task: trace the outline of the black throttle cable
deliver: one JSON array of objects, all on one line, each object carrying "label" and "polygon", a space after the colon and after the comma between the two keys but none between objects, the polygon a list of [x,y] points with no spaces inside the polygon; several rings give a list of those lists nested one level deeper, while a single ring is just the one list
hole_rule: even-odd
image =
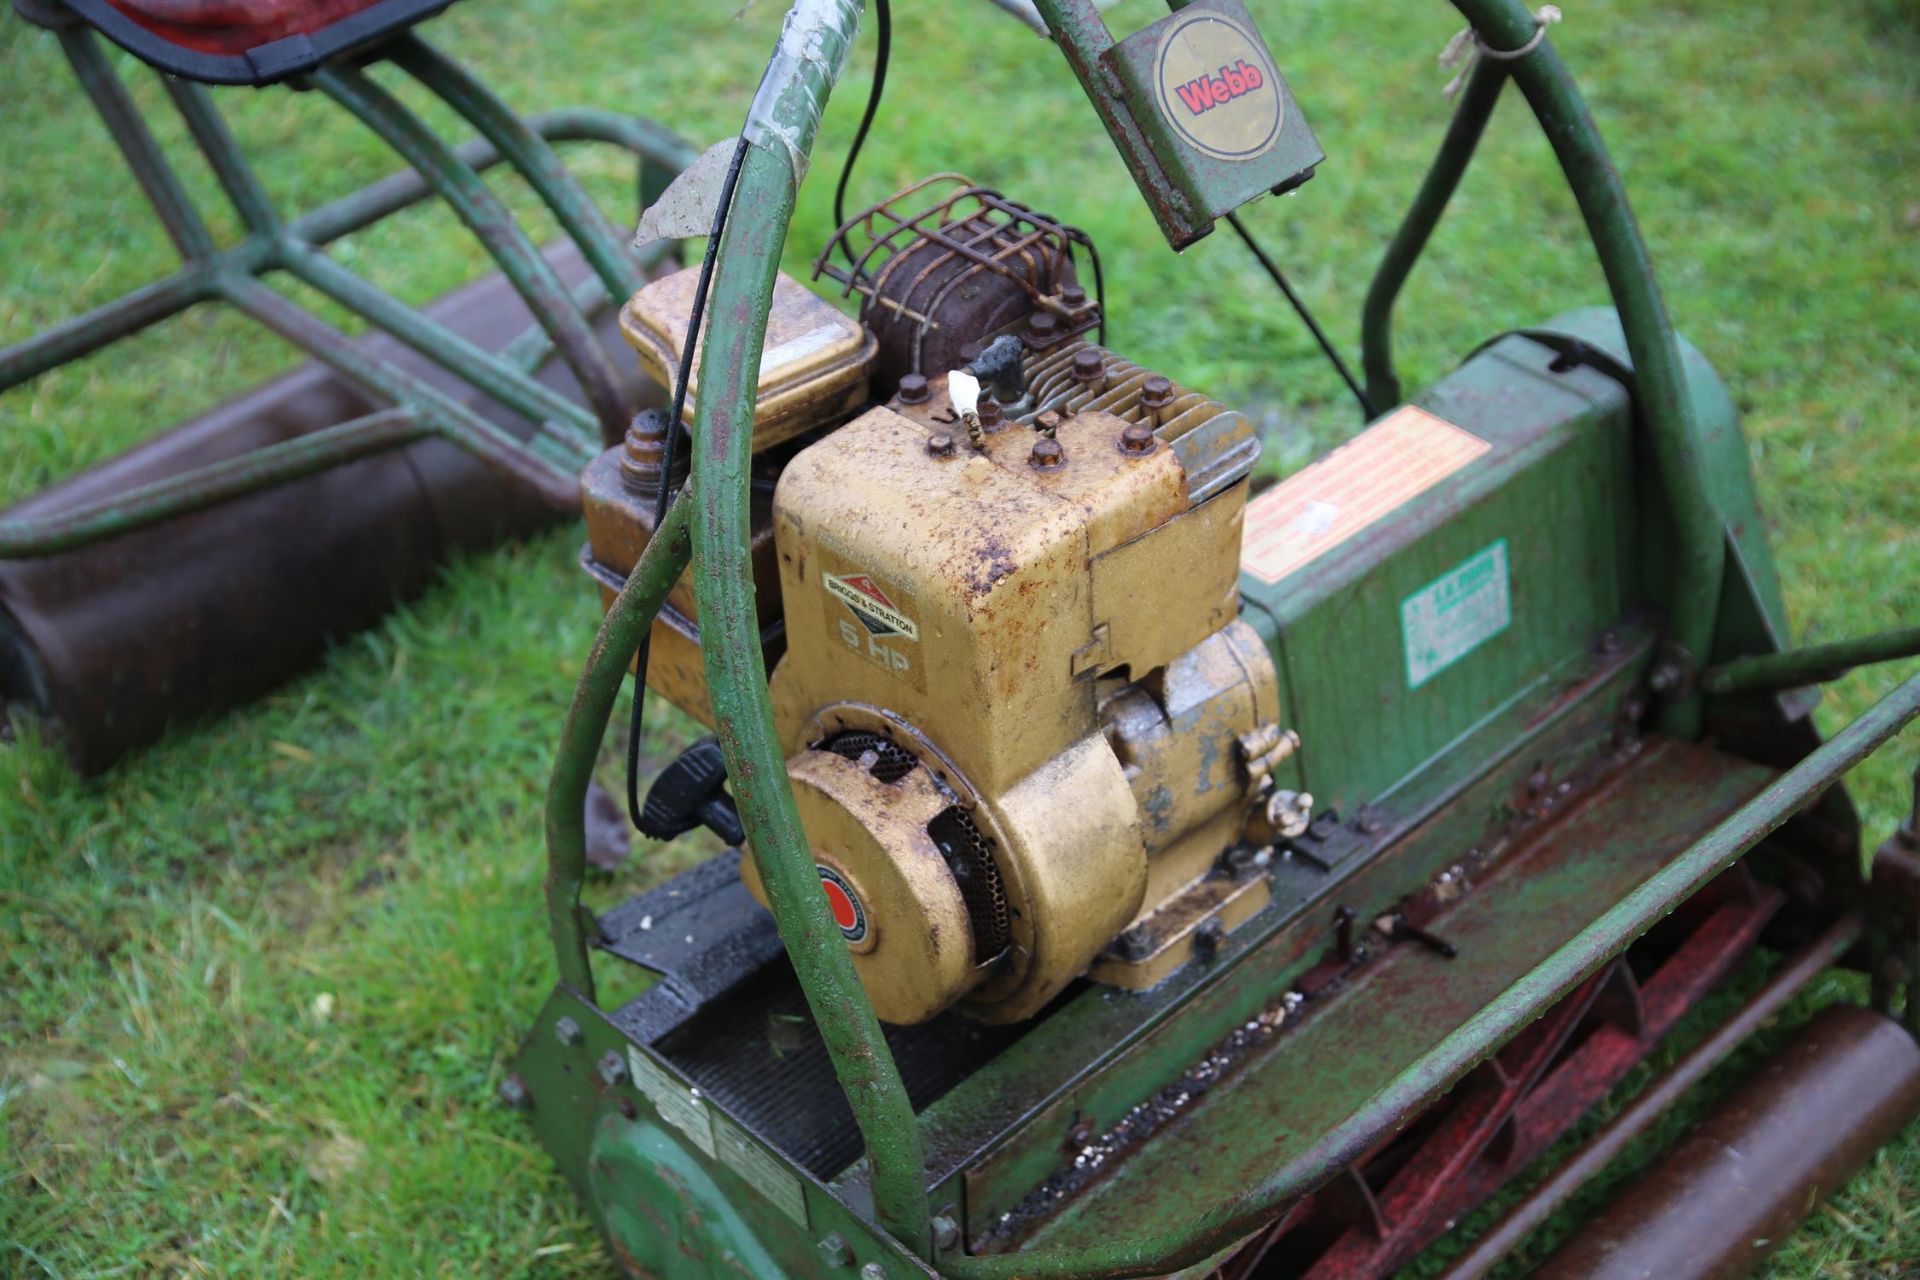
[{"label": "black throttle cable", "polygon": [[1247,247],[1254,255],[1307,327],[1323,353],[1335,368],[1368,419],[1374,418],[1378,411],[1303,300],[1293,288],[1281,270],[1241,222],[1238,214],[1229,212],[1225,219]]},{"label": "black throttle cable", "polygon": [[[718,250],[747,148],[744,135],[736,146],[720,192],[689,313],[689,325],[676,376],[661,461],[661,482],[654,510],[654,531],[661,527],[676,493],[671,481],[696,343],[700,334]],[[889,0],[875,0],[877,45],[875,70],[866,108],[842,168],[834,199],[835,225],[843,225],[842,207],[852,170],[880,105],[890,53],[891,21]],[[626,764],[626,798],[629,821],[640,831],[643,807],[639,794],[639,767],[652,628],[642,636],[636,656]]]}]

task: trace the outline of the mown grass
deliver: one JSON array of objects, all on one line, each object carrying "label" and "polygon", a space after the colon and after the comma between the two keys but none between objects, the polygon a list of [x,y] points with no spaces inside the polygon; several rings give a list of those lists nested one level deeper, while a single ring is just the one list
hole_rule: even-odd
[{"label": "mown grass", "polygon": [[[96,781],[75,780],[43,742],[17,745],[0,769],[0,1275],[605,1276],[610,1266],[563,1186],[491,1089],[552,976],[540,903],[539,800],[556,728],[598,613],[563,532],[450,566],[437,589],[260,704],[174,734]],[[1575,5],[1557,34],[1616,150],[1682,326],[1720,367],[1741,400],[1795,622],[1807,639],[1833,638],[1920,618],[1920,17],[1898,0],[1713,3]],[[1229,237],[1167,254],[1086,103],[1050,48],[978,0],[905,0],[899,8],[891,95],[856,184],[870,198],[931,169],[959,168],[1090,229],[1108,260],[1115,344],[1259,414],[1275,459],[1296,465],[1353,429],[1352,413],[1306,338]],[[1255,0],[1257,15],[1332,158],[1302,195],[1253,209],[1250,219],[1349,349],[1366,277],[1446,118],[1432,57],[1456,27],[1446,6]],[[0,341],[12,341],[165,270],[170,252],[46,36],[7,12],[0,28]],[[579,101],[655,116],[702,144],[735,129],[780,21],[778,4],[495,3],[459,5],[428,31],[526,110]],[[1604,296],[1575,212],[1522,106],[1510,100],[1403,308],[1403,370],[1417,386],[1490,334]],[[230,316],[198,311],[0,398],[0,499],[18,497],[287,366],[286,351]],[[1886,1151],[1780,1253],[1773,1276],[1893,1276],[1920,1253],[1920,1147],[1911,1136]],[[222,93],[277,199],[303,205],[342,194],[390,170],[382,147],[310,95]],[[445,215],[425,210],[353,238],[340,257],[409,300],[421,302],[482,269],[478,253]],[[1901,814],[1912,741],[1858,772],[1856,790],[1875,841]],[[822,166],[836,165],[865,88],[866,45],[826,121]],[[788,259],[797,275],[829,227],[828,183],[808,187]],[[1822,713],[1831,723],[1864,707],[1912,664],[1842,681]],[[612,157],[580,153],[596,192],[624,212],[629,176]],[[654,852],[595,892],[610,900],[690,856]],[[121,58],[143,107],[165,110],[159,86]],[[1109,14],[1115,26],[1146,22],[1150,0],[1127,0]],[[163,122],[161,141],[184,156],[182,130]]]}]

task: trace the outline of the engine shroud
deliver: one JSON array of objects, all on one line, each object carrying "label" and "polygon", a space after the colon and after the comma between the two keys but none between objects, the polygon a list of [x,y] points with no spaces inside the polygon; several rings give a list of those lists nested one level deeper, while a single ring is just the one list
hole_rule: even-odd
[{"label": "engine shroud", "polygon": [[[1139,394],[1151,375],[1085,343],[1113,374],[1054,398],[1056,465],[1033,465],[1042,432],[1012,416],[968,444],[939,377],[922,403],[879,406],[796,455],[781,476],[773,507],[787,648],[771,686],[801,815],[830,894],[852,894],[850,948],[882,1020],[916,1023],[955,1003],[982,1020],[1017,1021],[1037,1011],[1137,920],[1215,876],[1219,855],[1239,841],[1245,802],[1257,782],[1235,743],[1280,715],[1272,658],[1238,618],[1238,548],[1247,486],[1211,453],[1203,474],[1190,473],[1177,439],[1209,424],[1216,435],[1245,434],[1237,416],[1192,392]],[[1044,376],[1070,354],[1030,356],[1033,373]],[[1206,891],[1217,909],[1237,896],[1216,884]],[[929,436],[961,434],[953,448],[929,447]],[[1178,935],[1155,973],[1183,956]],[[1193,912],[1188,934],[1221,911]],[[1266,900],[1245,899],[1230,922]],[[1161,434],[1137,434],[1163,416]]]}]

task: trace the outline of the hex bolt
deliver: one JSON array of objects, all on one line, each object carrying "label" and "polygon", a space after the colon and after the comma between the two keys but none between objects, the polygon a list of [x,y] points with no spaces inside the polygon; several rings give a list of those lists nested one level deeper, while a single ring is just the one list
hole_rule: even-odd
[{"label": "hex bolt", "polygon": [[880,1263],[870,1262],[861,1267],[860,1274],[861,1280],[888,1280],[886,1269]]},{"label": "hex bolt", "polygon": [[1058,331],[1059,325],[1057,318],[1050,312],[1043,310],[1037,310],[1030,315],[1027,328],[1030,334],[1039,339],[1051,338]]},{"label": "hex bolt", "polygon": [[1061,415],[1053,410],[1044,410],[1035,416],[1034,427],[1043,436],[1049,439],[1055,438],[1062,423]]},{"label": "hex bolt", "polygon": [[954,455],[956,448],[956,443],[953,436],[944,432],[936,432],[928,436],[926,444],[927,451],[930,455],[941,458],[947,458]]},{"label": "hex bolt", "polygon": [[1034,469],[1044,471],[1056,469],[1064,466],[1066,460],[1064,452],[1057,440],[1043,436],[1033,444],[1028,464]]},{"label": "hex bolt", "polygon": [[826,1266],[835,1269],[850,1267],[854,1260],[853,1250],[846,1240],[837,1232],[831,1232],[818,1242],[817,1247]]},{"label": "hex bolt", "polygon": [[1077,308],[1087,302],[1087,295],[1084,289],[1077,284],[1067,284],[1061,291],[1062,302],[1070,308]]},{"label": "hex bolt", "polygon": [[557,1020],[554,1026],[554,1032],[559,1044],[570,1046],[579,1044],[583,1038],[581,1029],[576,1021],[568,1016],[564,1016]]},{"label": "hex bolt", "polygon": [[609,1050],[598,1062],[598,1072],[603,1082],[610,1086],[616,1086],[624,1082],[628,1077],[628,1068],[619,1050]]},{"label": "hex bolt", "polygon": [[497,1088],[497,1099],[504,1105],[513,1110],[530,1110],[532,1105],[532,1098],[522,1077],[517,1074],[509,1074]]},{"label": "hex bolt", "polygon": [[1194,954],[1203,961],[1212,959],[1218,952],[1226,936],[1226,929],[1217,917],[1204,922],[1194,932],[1192,942]]},{"label": "hex bolt", "polygon": [[978,408],[978,416],[982,430],[989,434],[997,432],[1004,428],[1005,421],[1003,408],[997,399],[987,396],[981,399]]},{"label": "hex bolt", "polygon": [[1104,356],[1096,349],[1089,347],[1081,350],[1075,354],[1072,366],[1072,376],[1077,383],[1096,394],[1105,389],[1107,380]]},{"label": "hex bolt", "polygon": [[1122,452],[1131,456],[1145,456],[1153,451],[1157,442],[1152,428],[1142,423],[1132,423],[1124,428],[1119,439],[1119,447]]},{"label": "hex bolt", "polygon": [[901,377],[898,387],[897,397],[901,404],[917,405],[926,403],[931,396],[927,380],[922,374],[910,373]]},{"label": "hex bolt", "polygon": [[957,1222],[950,1210],[931,1218],[930,1225],[934,1247],[939,1250],[950,1250],[958,1244],[960,1237],[960,1230]]},{"label": "hex bolt", "polygon": [[1174,402],[1173,385],[1170,380],[1160,375],[1151,375],[1144,380],[1139,395],[1139,403],[1154,427],[1164,425],[1163,414]]}]

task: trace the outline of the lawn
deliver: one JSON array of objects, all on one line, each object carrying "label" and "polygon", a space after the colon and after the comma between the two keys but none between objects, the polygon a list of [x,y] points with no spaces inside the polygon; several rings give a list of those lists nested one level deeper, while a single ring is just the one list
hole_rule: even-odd
[{"label": "lawn", "polygon": [[[0,753],[0,1275],[607,1276],[612,1268],[571,1197],[492,1090],[553,975],[541,903],[540,798],[560,718],[599,613],[566,531],[450,566],[438,588],[258,705],[179,731],[95,781],[76,780],[43,742]],[[1582,80],[1629,184],[1680,325],[1721,369],[1742,406],[1796,628],[1811,641],[1920,620],[1920,12],[1907,0],[1612,1],[1571,5],[1555,39]],[[1177,258],[1166,250],[1088,105],[1052,48],[980,0],[899,0],[890,95],[855,182],[864,200],[935,169],[960,169],[1090,230],[1107,264],[1114,346],[1255,414],[1275,468],[1295,467],[1356,428],[1345,394],[1241,247],[1219,235]],[[1304,192],[1247,214],[1349,351],[1367,277],[1446,121],[1436,54],[1459,24],[1442,4],[1254,0],[1252,7],[1330,157]],[[781,21],[777,0],[493,2],[459,4],[426,30],[525,110],[578,102],[652,115],[703,145],[736,129]],[[170,250],[49,38],[7,10],[0,23],[0,344],[167,270]],[[1605,295],[1571,200],[1523,106],[1512,96],[1402,309],[1402,372],[1417,387],[1489,336]],[[12,500],[287,367],[287,351],[231,316],[203,309],[0,398],[0,500]],[[1776,1257],[1777,1277],[1893,1276],[1920,1253],[1920,1140],[1890,1147]],[[346,193],[394,166],[378,142],[312,96],[222,92],[276,199],[305,206]],[[424,301],[482,270],[478,253],[445,213],[424,209],[347,242],[340,257],[409,301]],[[830,112],[787,258],[797,276],[830,227],[831,174],[856,122],[873,50],[866,40]],[[1899,819],[1920,737],[1912,735],[1854,779],[1873,842]],[[1866,707],[1913,663],[1841,681],[1821,713],[1830,725]],[[653,848],[593,892],[608,903],[695,856]],[[583,152],[579,162],[607,206],[630,217],[629,175],[609,156]],[[119,58],[166,146],[186,154],[158,83]],[[1143,26],[1152,0],[1124,0],[1109,21]],[[686,729],[658,710],[656,743]]]}]

